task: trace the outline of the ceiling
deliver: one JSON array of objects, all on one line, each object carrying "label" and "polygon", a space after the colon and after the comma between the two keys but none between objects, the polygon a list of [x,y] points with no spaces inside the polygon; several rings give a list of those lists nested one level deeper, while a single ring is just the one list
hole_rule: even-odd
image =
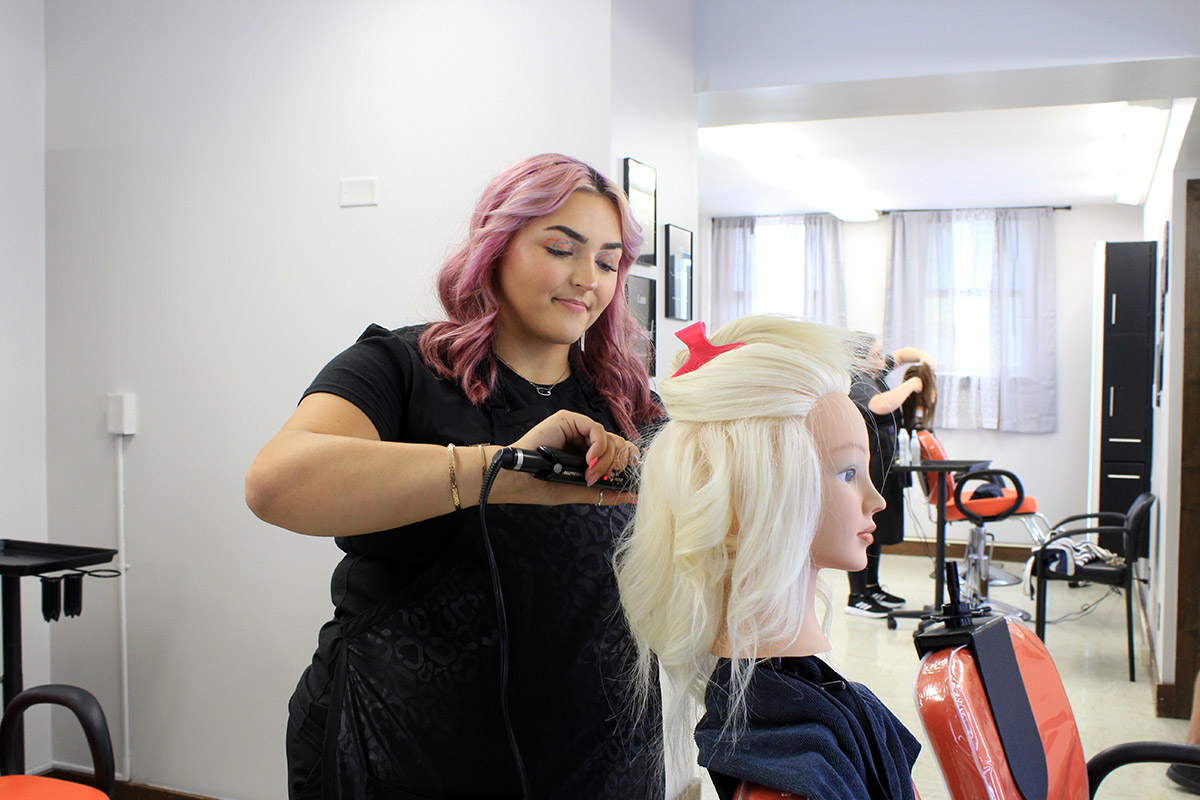
[{"label": "ceiling", "polygon": [[[1133,105],[1112,102],[761,123],[701,128],[699,143],[699,200],[706,216],[766,215],[828,211],[839,214],[839,204],[856,204],[879,210],[1111,204],[1116,201],[1122,173],[1139,168],[1147,185],[1164,138],[1170,100]],[[1131,115],[1157,119],[1141,134],[1129,127]]]},{"label": "ceiling", "polygon": [[[1132,158],[1147,184],[1163,138],[1162,117],[1154,134],[1135,133],[1128,120],[1147,107],[1170,108],[1174,99],[1200,97],[1200,3],[1190,0],[995,0],[973,3],[945,0],[900,3],[854,0],[817,4],[780,0],[694,0],[694,68],[699,110],[699,200],[705,217],[819,212],[849,204],[877,210],[1112,204]],[[1189,129],[1176,112],[1168,132],[1169,163],[1184,168],[1200,164],[1200,113]]]}]

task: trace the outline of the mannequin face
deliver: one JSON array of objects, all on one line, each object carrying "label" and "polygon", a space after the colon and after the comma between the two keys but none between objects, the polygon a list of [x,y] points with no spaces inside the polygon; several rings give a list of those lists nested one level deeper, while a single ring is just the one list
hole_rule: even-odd
[{"label": "mannequin face", "polygon": [[866,567],[866,548],[872,543],[875,526],[873,516],[887,505],[870,480],[868,440],[865,423],[861,414],[846,394],[830,394],[818,399],[809,415],[808,424],[814,436],[822,466],[823,499],[821,520],[812,545],[811,554],[814,567],[858,571]]}]

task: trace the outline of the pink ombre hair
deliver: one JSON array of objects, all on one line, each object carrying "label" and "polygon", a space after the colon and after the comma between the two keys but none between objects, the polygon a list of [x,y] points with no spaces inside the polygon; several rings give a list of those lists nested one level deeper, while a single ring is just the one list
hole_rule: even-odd
[{"label": "pink ombre hair", "polygon": [[662,415],[650,397],[646,367],[634,354],[634,344],[647,338],[629,314],[624,295],[625,279],[644,239],[623,191],[593,168],[573,158],[557,154],[541,154],[516,163],[495,178],[484,191],[472,215],[466,241],[449,257],[438,275],[437,290],[448,320],[432,324],[420,338],[421,355],[437,377],[457,381],[471,402],[481,404],[495,387],[499,372],[491,348],[499,306],[495,288],[497,267],[512,237],[532,220],[556,211],[575,191],[585,191],[611,200],[622,222],[622,253],[618,266],[618,286],[612,300],[586,333],[586,352],[578,341],[570,346],[571,367],[588,378],[607,402],[624,436],[636,440],[638,426]]}]

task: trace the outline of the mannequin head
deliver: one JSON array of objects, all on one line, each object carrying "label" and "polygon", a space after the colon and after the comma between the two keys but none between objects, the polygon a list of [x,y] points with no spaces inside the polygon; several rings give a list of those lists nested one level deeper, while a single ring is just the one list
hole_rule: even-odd
[{"label": "mannequin head", "polygon": [[[833,482],[844,476],[847,451],[868,486],[865,426],[847,395],[851,371],[862,366],[848,332],[784,317],[760,316],[740,319],[717,330],[710,338],[714,346],[742,342],[691,372],[662,380],[660,393],[669,418],[642,457],[639,499],[635,517],[617,551],[617,576],[626,613],[639,646],[642,677],[648,681],[656,655],[678,698],[701,697],[719,644],[735,656],[731,702],[740,703],[755,658],[778,653],[779,647],[793,641],[807,617],[813,617],[818,567],[862,568],[871,515],[884,505],[877,494],[861,499],[847,541],[827,548],[823,528],[846,533],[847,524],[826,525],[836,511],[829,502]],[[672,370],[679,370],[688,353],[677,354]]]}]

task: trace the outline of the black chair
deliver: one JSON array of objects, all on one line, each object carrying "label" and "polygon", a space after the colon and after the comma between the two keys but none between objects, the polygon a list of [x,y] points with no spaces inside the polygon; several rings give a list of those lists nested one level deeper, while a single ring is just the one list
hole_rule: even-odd
[{"label": "black chair", "polygon": [[[1099,512],[1069,516],[1052,527],[1051,534],[1041,548],[1034,551],[1036,579],[1036,635],[1045,642],[1047,584],[1052,581],[1072,581],[1096,583],[1120,588],[1125,596],[1127,627],[1127,641],[1130,682],[1135,680],[1134,624],[1133,607],[1134,565],[1149,530],[1150,511],[1156,499],[1155,495],[1147,492],[1139,495],[1124,514],[1117,512]],[[1123,563],[1113,564],[1090,562],[1076,566],[1072,574],[1052,571],[1047,567],[1052,554],[1049,547],[1053,542],[1076,535],[1090,533],[1120,533],[1122,537],[1122,551]],[[1094,524],[1082,527],[1063,527],[1086,521],[1094,521]]]},{"label": "black chair", "polygon": [[[114,759],[110,735],[104,713],[95,697],[82,688],[60,684],[48,684],[27,689],[16,695],[8,705],[0,722],[0,777],[0,796],[37,797],[58,800],[111,797],[115,783]],[[21,716],[29,706],[44,703],[63,705],[74,713],[84,731],[93,759],[95,789],[79,784],[43,777],[23,775],[24,767],[16,753],[16,732]]]}]

